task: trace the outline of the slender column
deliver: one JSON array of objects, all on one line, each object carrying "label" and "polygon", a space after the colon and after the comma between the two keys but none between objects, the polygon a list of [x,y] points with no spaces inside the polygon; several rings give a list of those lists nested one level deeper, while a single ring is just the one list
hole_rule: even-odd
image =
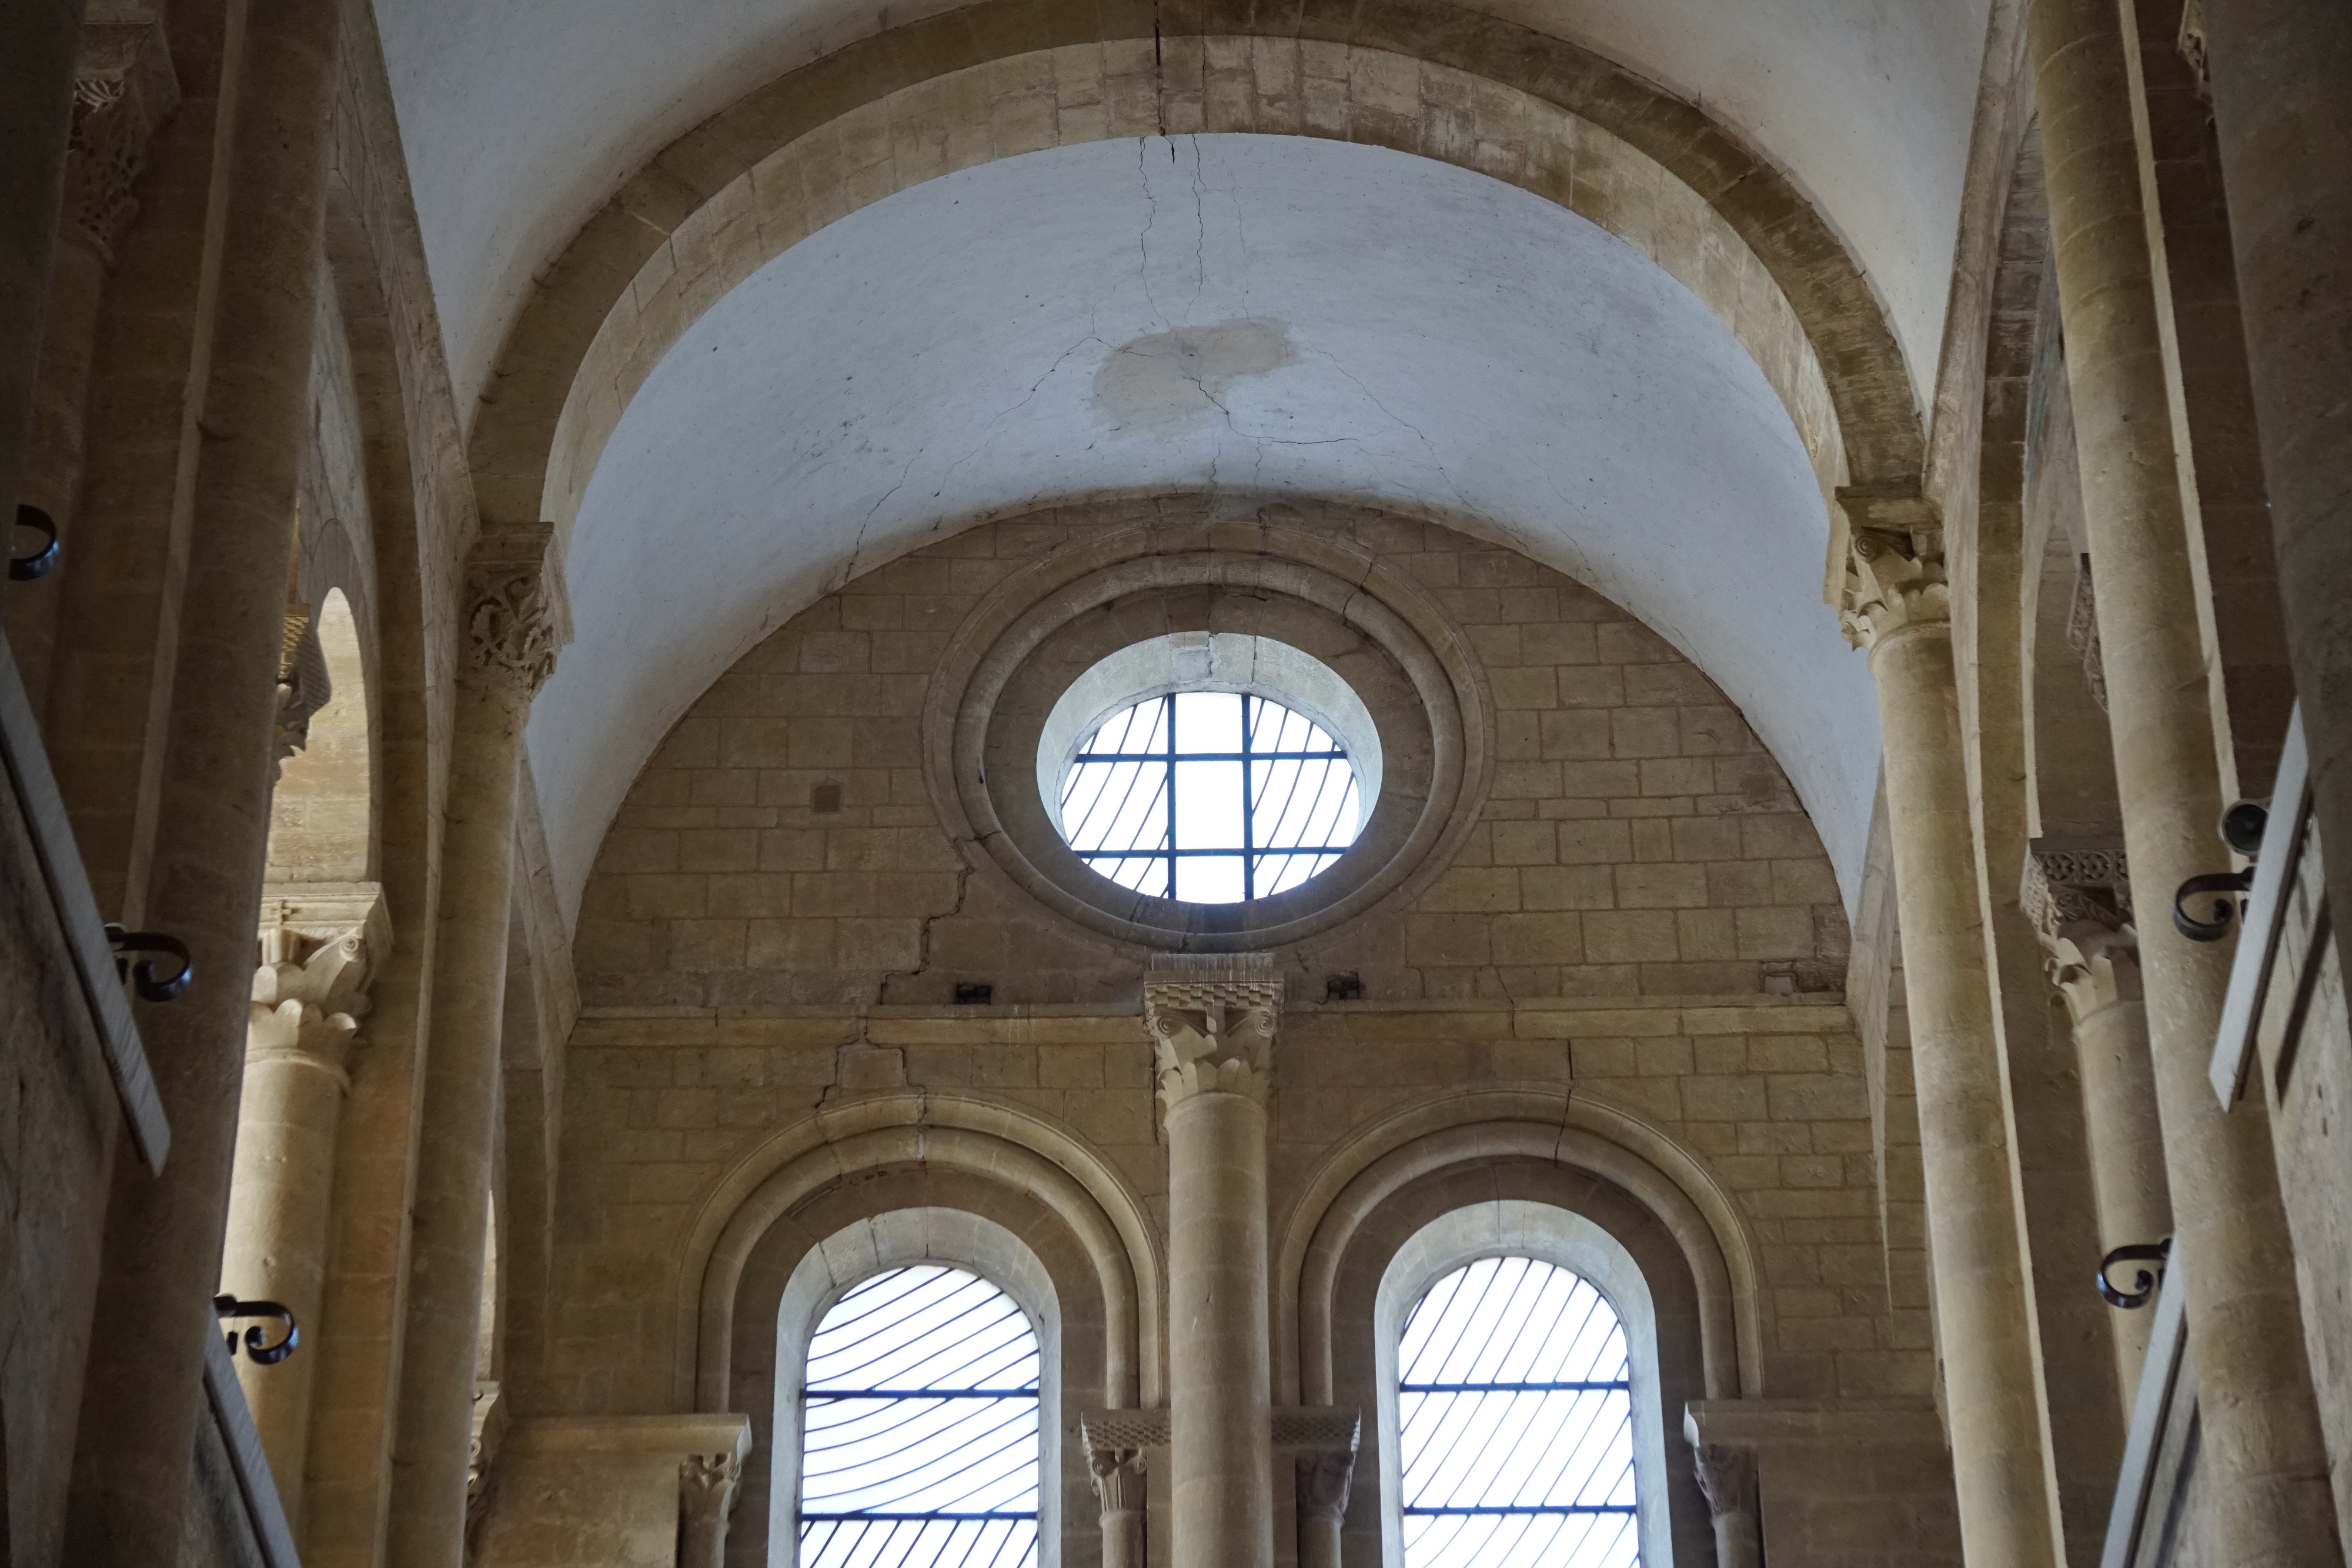
[{"label": "slender column", "polygon": [[[2352,253],[2352,10],[2338,0],[2201,0],[2206,52],[2288,645],[2307,741],[2316,814],[2324,844],[2352,845],[2352,288],[2344,262]],[[2352,911],[2352,852],[2326,855],[2331,908]],[[2339,956],[2352,971],[2352,918],[2335,921]]]},{"label": "slender column", "polygon": [[681,1462],[679,1472],[682,1538],[677,1568],[723,1568],[728,1525],[741,1478],[741,1460],[734,1452],[691,1456]]},{"label": "slender column", "polygon": [[[2126,852],[2138,884],[2163,901],[2189,876],[2228,869],[2216,829],[2222,803],[2195,571],[2162,348],[2161,319],[2117,8],[2112,0],[2035,0],[2030,20],[2060,299]],[[2229,944],[2193,944],[2153,919],[2139,932],[2147,1016],[2172,1205],[2200,1393],[2200,1473],[2211,1480],[2213,1549],[2242,1568],[2341,1563],[2326,1456],[2304,1344],[2293,1259],[2264,1118],[2227,1113],[2205,1078],[2231,958]]]},{"label": "slender column", "polygon": [[2054,1568],[2059,1553],[2021,1220],[1987,974],[1961,745],[1940,529],[1931,507],[1917,497],[1880,497],[1841,493],[1851,530],[1844,622],[1849,637],[1867,650],[1879,691],[1886,794],[1915,1068],[1933,1277],[1963,1549],[1970,1568]]},{"label": "slender column", "polygon": [[1265,955],[1225,956],[1156,956],[1144,987],[1146,1022],[1155,1045],[1170,1153],[1170,1381],[1172,1552],[1176,1568],[1271,1568],[1273,1555],[1266,1173],[1267,1094],[1283,985]]},{"label": "slender column", "polygon": [[1099,1506],[1103,1568],[1145,1568],[1145,1527],[1148,1490],[1147,1460],[1143,1449],[1103,1447],[1089,1443],[1087,1458]]},{"label": "slender column", "polygon": [[1763,1568],[1756,1455],[1752,1448],[1725,1445],[1697,1445],[1693,1449],[1697,1481],[1710,1509],[1717,1544],[1717,1568]]},{"label": "slender column", "polygon": [[389,946],[390,933],[379,890],[373,883],[344,888],[288,889],[267,902],[260,938],[262,962],[254,976],[221,1289],[242,1298],[277,1301],[291,1310],[303,1339],[294,1356],[272,1366],[238,1359],[239,1377],[290,1524],[299,1534],[313,1377],[318,1355],[337,1139],[351,1048],[367,1008],[372,967]]},{"label": "slender column", "polygon": [[339,6],[321,0],[253,0],[245,25],[222,238],[236,265],[223,269],[214,310],[217,334],[200,406],[204,431],[190,488],[194,549],[187,561],[175,699],[163,718],[162,781],[143,924],[180,937],[194,955],[194,984],[174,1002],[142,1008],[140,1022],[173,1134],[171,1165],[153,1181],[119,1165],[109,1210],[98,1311],[78,1433],[66,1557],[78,1564],[151,1566],[177,1557],[191,1492],[192,1457],[205,1400],[200,1373],[224,1237],[268,817],[268,768],[285,586],[292,561],[299,458],[305,434]]},{"label": "slender column", "polygon": [[551,672],[565,626],[551,557],[551,528],[541,526],[483,537],[469,564],[466,653],[457,696],[421,1138],[414,1212],[411,1270],[387,1557],[394,1568],[461,1568],[479,1316],[494,1151],[521,734],[530,699]]},{"label": "slender column", "polygon": [[[2084,1124],[2101,1249],[2155,1242],[2170,1234],[2172,1222],[2158,1108],[2124,855],[2111,851],[2040,851],[2026,856],[2020,898],[2046,953],[2048,971],[2064,1002],[2082,1075]],[[2135,1400],[2148,1333],[2148,1312],[2116,1311],[2110,1315],[2120,1395],[2126,1415]]]},{"label": "slender column", "polygon": [[44,706],[63,576],[72,561],[71,517],[79,493],[99,315],[116,247],[139,207],[132,188],[145,162],[150,135],[178,102],[178,86],[161,22],[92,23],[83,28],[74,82],[74,103],[59,239],[53,259],[46,329],[42,342],[33,443],[20,490],[21,498],[46,510],[58,528],[62,548],[58,566],[44,577],[16,588],[8,618],[8,634],[36,707]]}]

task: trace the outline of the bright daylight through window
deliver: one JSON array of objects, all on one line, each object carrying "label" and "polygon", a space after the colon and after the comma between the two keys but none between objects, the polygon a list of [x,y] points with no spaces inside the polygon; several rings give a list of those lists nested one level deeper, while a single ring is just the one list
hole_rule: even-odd
[{"label": "bright daylight through window", "polygon": [[1037,1339],[1021,1308],[995,1287],[968,1272],[926,1264],[887,1271],[851,1290],[826,1313],[810,1344],[807,1366],[799,1527],[801,1568],[1020,1568],[1037,1560],[1039,1353]]},{"label": "bright daylight through window", "polygon": [[1444,1277],[1419,1301],[1403,1330],[1399,1354],[1399,1416],[1403,1535],[1407,1568],[1629,1568],[1639,1563],[1629,1354],[1625,1333],[1614,1311],[1591,1284],[1567,1270],[1523,1256],[1481,1260]]},{"label": "bright daylight through window", "polygon": [[1182,692],[1145,700],[1109,717],[1082,743],[1063,781],[1059,810],[1063,835],[1092,868],[1116,883],[1151,896],[1206,904],[1236,903],[1287,891],[1331,866],[1357,835],[1360,815],[1358,777],[1339,742],[1309,719],[1264,697],[1219,692]]}]

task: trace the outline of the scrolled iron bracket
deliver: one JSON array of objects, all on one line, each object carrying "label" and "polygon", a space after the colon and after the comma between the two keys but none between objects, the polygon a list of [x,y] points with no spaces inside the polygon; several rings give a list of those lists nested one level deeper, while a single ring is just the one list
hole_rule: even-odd
[{"label": "scrolled iron bracket", "polygon": [[[2124,1310],[2135,1310],[2149,1303],[2161,1283],[2172,1240],[2169,1236],[2158,1242],[2121,1246],[2108,1252],[2101,1260],[2095,1280],[2099,1293],[2109,1305]],[[2127,1263],[2142,1265],[2134,1271],[2129,1290],[2118,1289],[2113,1282],[2112,1272],[2117,1266]]]},{"label": "scrolled iron bracket", "polygon": [[[2185,880],[2176,891],[2172,909],[2172,922],[2181,936],[2194,942],[2208,943],[2221,940],[2230,930],[2238,909],[2231,896],[2250,891],[2254,874],[2252,869],[2240,872],[2200,874]],[[2215,896],[2212,918],[2204,921],[2187,912],[2186,900],[2203,895]]]},{"label": "scrolled iron bracket", "polygon": [[[110,944],[115,952],[119,977],[131,983],[136,996],[150,1002],[168,1002],[184,993],[194,979],[193,957],[184,944],[169,935],[152,932],[129,932],[120,925],[110,924],[104,929]],[[168,974],[159,974],[156,964],[143,957],[134,961],[129,954],[161,954],[175,961],[176,969]]]},{"label": "scrolled iron bracket", "polygon": [[[281,1303],[264,1300],[243,1300],[227,1293],[215,1296],[213,1303],[217,1318],[262,1318],[284,1322],[284,1337],[271,1343],[266,1328],[258,1324],[244,1330],[243,1348],[248,1358],[258,1364],[270,1365],[285,1361],[299,1347],[299,1336],[293,1312]],[[237,1332],[232,1327],[224,1337],[233,1356],[239,1347]]]},{"label": "scrolled iron bracket", "polygon": [[25,581],[43,578],[55,565],[59,556],[60,545],[56,523],[43,508],[27,504],[18,504],[15,517],[15,528],[19,530],[29,530],[44,536],[45,541],[41,549],[28,556],[18,557],[15,554],[12,541],[6,573],[11,580]]}]

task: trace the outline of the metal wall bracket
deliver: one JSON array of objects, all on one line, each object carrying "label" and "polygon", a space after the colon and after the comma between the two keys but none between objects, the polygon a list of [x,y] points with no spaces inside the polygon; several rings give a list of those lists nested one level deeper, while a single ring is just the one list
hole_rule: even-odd
[{"label": "metal wall bracket", "polygon": [[[2168,1236],[2157,1243],[2126,1245],[2111,1250],[2102,1259],[2095,1280],[2099,1295],[2111,1305],[2126,1311],[2144,1307],[2154,1298],[2162,1281],[2172,1240]],[[2112,1270],[2124,1263],[2153,1264],[2155,1268],[2140,1267],[2134,1271],[2130,1289],[2119,1289],[2112,1282]]]},{"label": "metal wall bracket", "polygon": [[[154,932],[129,932],[118,925],[110,924],[104,928],[110,946],[115,950],[118,974],[131,983],[140,998],[152,1002],[167,1002],[183,994],[194,978],[193,959],[188,948],[175,937]],[[134,962],[127,954],[159,953],[175,961],[176,968],[170,974],[158,976],[156,965],[143,958]]]},{"label": "metal wall bracket", "polygon": [[[292,1312],[281,1303],[264,1300],[244,1301],[230,1293],[214,1297],[214,1306],[217,1318],[260,1318],[282,1322],[286,1328],[282,1339],[270,1343],[267,1329],[259,1324],[245,1329],[242,1346],[249,1360],[267,1366],[285,1361],[299,1345],[299,1329]],[[238,1349],[238,1334],[233,1327],[223,1336],[232,1354]]]},{"label": "metal wall bracket", "polygon": [[29,530],[44,536],[43,547],[31,555],[20,557],[14,554],[13,540],[7,566],[8,579],[19,581],[37,580],[46,575],[57,563],[61,549],[55,522],[44,509],[26,504],[18,504],[15,518],[15,528],[21,530]]}]

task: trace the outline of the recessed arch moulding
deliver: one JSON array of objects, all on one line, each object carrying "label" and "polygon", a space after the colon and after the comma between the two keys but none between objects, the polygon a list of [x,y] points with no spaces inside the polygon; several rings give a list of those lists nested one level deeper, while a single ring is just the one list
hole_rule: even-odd
[{"label": "recessed arch moulding", "polygon": [[1447,521],[1585,581],[1660,632],[1723,686],[1788,773],[1853,896],[1878,751],[1868,676],[1820,604],[1824,481],[1790,409],[1802,356],[1775,383],[1727,318],[1645,253],[1555,202],[1468,169],[1389,150],[1303,138],[1232,134],[1083,142],[970,166],[870,202],[784,249],[691,319],[617,415],[582,495],[567,555],[578,636],[535,707],[529,738],[561,894],[575,909],[599,841],[637,769],[684,710],[750,647],[821,594],[973,518],[1058,496],[1191,490],[1225,497],[1350,497]]}]

